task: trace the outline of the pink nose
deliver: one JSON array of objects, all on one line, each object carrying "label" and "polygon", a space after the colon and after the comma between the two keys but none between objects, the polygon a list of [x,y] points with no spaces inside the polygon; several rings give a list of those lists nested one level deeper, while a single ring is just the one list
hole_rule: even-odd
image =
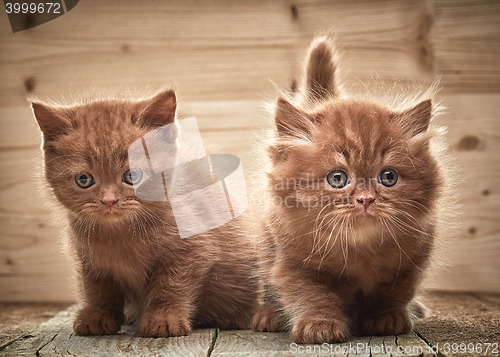
[{"label": "pink nose", "polygon": [[101,201],[101,202],[107,206],[109,208],[110,208],[119,201],[115,199],[111,199],[107,200],[106,199]]},{"label": "pink nose", "polygon": [[369,206],[374,200],[374,198],[372,197],[366,196],[368,197],[361,196],[356,199],[358,203],[358,204],[363,205],[364,209],[367,210]]}]

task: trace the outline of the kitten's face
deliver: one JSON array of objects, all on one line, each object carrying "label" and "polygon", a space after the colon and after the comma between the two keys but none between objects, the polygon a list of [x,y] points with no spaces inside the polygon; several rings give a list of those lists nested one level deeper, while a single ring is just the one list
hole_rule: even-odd
[{"label": "kitten's face", "polygon": [[78,215],[87,215],[89,219],[104,220],[112,220],[123,219],[141,208],[141,204],[135,197],[133,187],[127,179],[128,169],[128,161],[127,152],[129,146],[144,133],[140,128],[131,124],[129,120],[130,114],[117,108],[92,105],[86,107],[74,107],[72,116],[77,124],[75,128],[47,145],[46,154],[46,175],[57,196],[66,208]]},{"label": "kitten's face", "polygon": [[277,160],[270,174],[275,206],[281,206],[293,220],[301,220],[304,225],[314,224],[318,227],[342,227],[356,231],[380,231],[382,226],[403,231],[419,229],[416,221],[429,211],[440,180],[435,162],[429,153],[428,140],[423,133],[417,135],[405,129],[397,119],[397,115],[377,105],[361,102],[334,101],[318,108],[315,112],[308,115],[311,124],[306,131],[308,140],[295,140],[286,144],[286,159]]},{"label": "kitten's face", "polygon": [[[44,134],[44,154],[47,179],[60,202],[71,212],[72,216],[82,223],[89,222],[100,224],[128,224],[142,216],[147,217],[158,203],[138,200],[135,194],[133,184],[141,180],[140,172],[129,171],[128,150],[131,144],[159,124],[157,113],[151,114],[151,105],[165,105],[156,103],[154,98],[148,101],[135,102],[103,101],[61,109],[44,107],[45,111],[34,106],[35,114]],[[173,120],[174,112],[166,112],[165,124]],[[164,108],[157,108],[161,113]]]}]

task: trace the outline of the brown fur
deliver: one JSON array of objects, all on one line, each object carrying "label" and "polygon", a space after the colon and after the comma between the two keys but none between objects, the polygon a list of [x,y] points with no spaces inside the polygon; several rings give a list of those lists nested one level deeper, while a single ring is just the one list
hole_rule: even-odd
[{"label": "brown fur", "polygon": [[[122,181],[122,175],[128,168],[128,147],[136,140],[154,128],[175,121],[176,99],[173,90],[166,90],[150,98],[138,100],[122,99],[104,99],[66,106],[45,104],[35,99],[32,104],[35,116],[43,134],[43,148],[46,178],[53,193],[63,207],[69,222],[70,248],[77,261],[82,289],[83,305],[74,322],[74,332],[78,335],[116,334],[124,320],[124,308],[126,304],[134,319],[140,319],[139,330],[142,336],[161,337],[187,335],[196,326],[216,326],[224,329],[248,328],[256,305],[256,284],[252,276],[255,262],[251,244],[241,231],[241,216],[223,226],[190,238],[180,239],[173,214],[168,202],[151,202],[137,199],[133,187]],[[97,183],[83,190],[75,182],[74,176],[84,172],[91,173]]]},{"label": "brown fur", "polygon": [[[289,329],[293,340],[298,343],[344,342],[354,335],[388,335],[406,333],[412,329],[412,316],[423,312],[423,306],[413,300],[433,246],[437,201],[442,190],[443,175],[431,145],[435,132],[428,127],[432,117],[431,93],[417,100],[406,100],[398,109],[372,99],[338,94],[333,82],[335,68],[333,48],[326,37],[314,40],[309,52],[304,89],[293,101],[282,95],[277,102],[275,113],[276,133],[268,145],[269,166],[267,170],[268,179],[262,218],[263,222],[261,250],[263,255],[264,307],[254,316],[253,327],[259,331],[274,331]],[[327,173],[338,169],[345,171],[351,180],[344,188],[333,188],[326,180]],[[396,169],[400,180],[392,187],[383,186],[378,180],[379,172],[389,168]]]}]

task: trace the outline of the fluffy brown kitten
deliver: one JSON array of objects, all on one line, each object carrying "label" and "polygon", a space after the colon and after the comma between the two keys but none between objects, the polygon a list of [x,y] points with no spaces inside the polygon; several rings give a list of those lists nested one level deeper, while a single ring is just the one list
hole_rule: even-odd
[{"label": "fluffy brown kitten", "polygon": [[436,204],[443,182],[441,170],[432,148],[435,132],[428,127],[432,117],[431,91],[417,100],[401,99],[399,106],[390,106],[366,97],[341,95],[335,85],[334,50],[327,38],[315,39],[309,50],[304,88],[293,100],[280,95],[275,108],[275,133],[267,149],[270,161],[267,171],[267,184],[262,217],[264,240],[262,244],[265,288],[265,306],[254,316],[253,327],[259,331],[276,331],[289,328],[293,340],[298,343],[344,342],[354,335],[389,335],[407,333],[412,329],[412,314],[422,313],[423,307],[414,300],[418,283],[429,260],[434,238]]},{"label": "fluffy brown kitten", "polygon": [[196,326],[215,326],[225,329],[248,328],[256,305],[256,285],[252,276],[255,262],[251,244],[241,232],[241,218],[237,218],[226,224],[209,232],[185,239],[180,238],[169,202],[144,201],[136,197],[132,183],[134,179],[128,164],[128,150],[131,144],[153,129],[176,121],[176,98],[173,90],[166,90],[150,98],[137,100],[123,99],[103,99],[71,105],[50,105],[37,100],[32,102],[33,111],[43,134],[43,146],[46,178],[54,195],[63,207],[69,222],[70,248],[77,261],[82,291],[83,304],[74,322],[74,332],[78,335],[116,334],[124,320],[124,306],[129,305],[136,318],[140,318],[139,333],[144,336],[161,337],[187,335]]}]

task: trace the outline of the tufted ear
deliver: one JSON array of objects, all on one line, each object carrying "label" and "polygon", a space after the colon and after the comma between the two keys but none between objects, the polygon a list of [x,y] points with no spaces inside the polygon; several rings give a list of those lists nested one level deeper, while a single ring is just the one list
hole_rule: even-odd
[{"label": "tufted ear", "polygon": [[67,130],[71,128],[71,123],[65,116],[63,111],[59,108],[50,106],[36,101],[32,101],[31,105],[34,115],[41,130],[44,136],[44,139],[48,141],[52,140],[58,136],[63,134],[67,132]]},{"label": "tufted ear", "polygon": [[419,134],[426,131],[432,117],[432,99],[428,99],[421,102],[414,107],[405,111],[401,115],[405,129],[413,136]]},{"label": "tufted ear", "polygon": [[311,120],[306,113],[304,113],[298,109],[285,99],[283,97],[279,97],[277,103],[275,115],[275,119],[278,131],[278,135],[284,137],[309,138],[311,127]]},{"label": "tufted ear", "polygon": [[157,127],[173,123],[175,119],[176,105],[176,96],[174,91],[170,89],[159,93],[148,101],[149,102],[141,113],[138,121],[139,125],[149,127]]}]

